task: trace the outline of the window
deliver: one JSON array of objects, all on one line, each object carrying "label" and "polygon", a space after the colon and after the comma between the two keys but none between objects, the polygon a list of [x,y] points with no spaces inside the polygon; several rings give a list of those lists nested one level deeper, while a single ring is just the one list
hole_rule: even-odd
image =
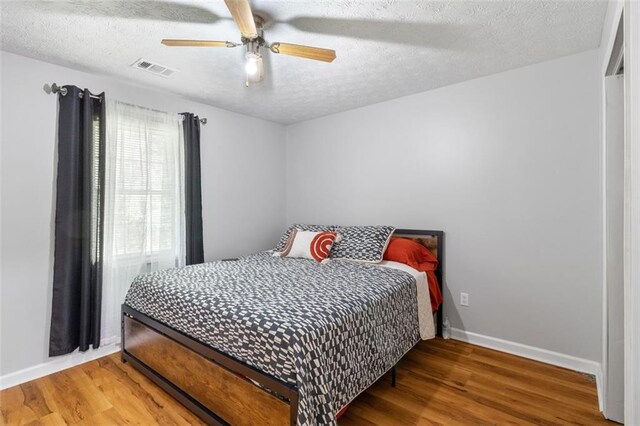
[{"label": "window", "polygon": [[180,173],[175,164],[175,132],[167,131],[161,123],[151,122],[142,134],[134,119],[124,118],[118,133],[115,172],[115,199],[113,256],[137,255],[142,252],[149,258],[172,254],[180,243],[180,230],[176,215],[182,216],[181,191],[176,191],[182,186]]},{"label": "window", "polygon": [[185,265],[184,148],[182,121],[180,115],[161,112],[113,101],[107,101],[105,200],[103,307],[103,338],[119,336],[119,310],[130,284],[138,274]]}]

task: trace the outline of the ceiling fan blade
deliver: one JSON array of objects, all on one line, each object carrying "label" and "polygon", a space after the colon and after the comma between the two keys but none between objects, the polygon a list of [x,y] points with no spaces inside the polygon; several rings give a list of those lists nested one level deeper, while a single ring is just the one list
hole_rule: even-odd
[{"label": "ceiling fan blade", "polygon": [[258,38],[258,34],[252,11],[248,0],[224,0],[233,18],[243,37],[250,39]]},{"label": "ceiling fan blade", "polygon": [[169,39],[164,39],[160,42],[164,45],[174,47],[235,47],[240,44],[227,41],[221,41],[199,40],[191,40]]},{"label": "ceiling fan blade", "polygon": [[336,54],[334,50],[320,48],[301,45],[275,42],[277,43],[271,43],[270,50],[275,53],[288,55],[327,62],[331,62],[336,58]]}]

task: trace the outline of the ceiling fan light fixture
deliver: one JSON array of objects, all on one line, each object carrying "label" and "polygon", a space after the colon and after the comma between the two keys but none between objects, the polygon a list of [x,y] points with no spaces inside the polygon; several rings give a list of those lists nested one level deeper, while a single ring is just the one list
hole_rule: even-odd
[{"label": "ceiling fan light fixture", "polygon": [[264,65],[262,56],[258,53],[254,53],[248,52],[246,55],[245,71],[246,73],[246,86],[248,87],[250,83],[258,83],[264,80]]},{"label": "ceiling fan light fixture", "polygon": [[192,47],[225,47],[230,48],[246,45],[245,64],[246,86],[252,83],[258,83],[264,80],[264,67],[263,58],[260,52],[261,46],[273,53],[326,62],[332,62],[337,57],[334,50],[287,43],[275,42],[270,44],[265,41],[264,34],[264,18],[252,12],[249,0],[225,0],[228,9],[241,34],[241,43],[237,43],[228,41],[202,40],[162,39],[162,44],[169,46]]},{"label": "ceiling fan light fixture", "polygon": [[248,52],[245,56],[246,60],[245,65],[245,70],[248,77],[257,75],[259,68],[258,62],[263,60],[262,59],[261,55],[256,53]]}]

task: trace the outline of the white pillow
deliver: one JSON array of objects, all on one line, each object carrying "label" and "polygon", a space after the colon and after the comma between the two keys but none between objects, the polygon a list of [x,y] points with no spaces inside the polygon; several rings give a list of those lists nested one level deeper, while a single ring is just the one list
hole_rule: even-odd
[{"label": "white pillow", "polygon": [[282,252],[277,252],[273,254],[276,256],[294,258],[301,258],[312,259],[321,262],[328,260],[329,253],[334,242],[339,240],[339,236],[334,232],[325,232],[303,231],[295,228],[291,233],[287,242]]}]

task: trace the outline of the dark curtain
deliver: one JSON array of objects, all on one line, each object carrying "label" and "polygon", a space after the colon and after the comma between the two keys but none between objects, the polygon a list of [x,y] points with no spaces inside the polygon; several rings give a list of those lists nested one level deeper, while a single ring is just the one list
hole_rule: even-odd
[{"label": "dark curtain", "polygon": [[204,263],[203,238],[202,211],[201,182],[200,139],[200,122],[199,117],[189,113],[182,113],[184,120],[183,124],[184,130],[185,154],[185,187],[186,221],[186,265]]},{"label": "dark curtain", "polygon": [[67,95],[59,94],[57,186],[56,191],[55,242],[52,310],[49,355],[54,356],[70,353],[78,347],[82,352],[99,346],[100,336],[102,260],[104,161],[105,118],[104,93],[94,98],[88,90],[66,85]]}]

